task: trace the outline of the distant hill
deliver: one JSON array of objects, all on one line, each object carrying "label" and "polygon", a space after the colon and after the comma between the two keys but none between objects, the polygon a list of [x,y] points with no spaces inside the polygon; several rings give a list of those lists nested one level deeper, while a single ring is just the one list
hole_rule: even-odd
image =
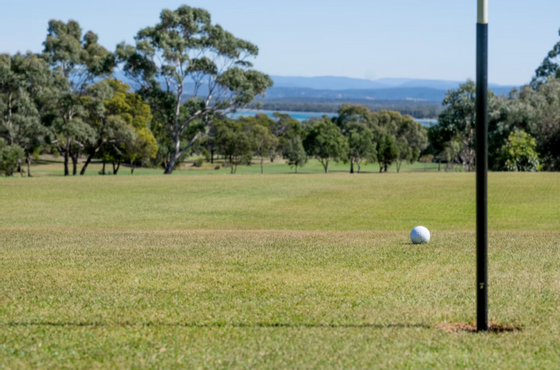
[{"label": "distant hill", "polygon": [[279,87],[273,87],[267,91],[266,99],[291,98],[320,98],[327,99],[350,100],[358,99],[367,100],[400,100],[423,101],[442,101],[445,95],[446,90],[419,87],[403,88],[364,89],[331,90],[325,89],[300,88],[296,87],[291,88]]},{"label": "distant hill", "polygon": [[[322,90],[342,90],[365,89],[369,90],[376,89],[399,88],[428,88],[445,90],[456,89],[463,81],[432,80],[420,79],[398,78],[386,78],[375,80],[370,80],[353,78],[329,76],[315,77],[270,76],[274,82],[274,88],[306,88]],[[503,86],[495,84],[488,84],[492,88],[511,91],[515,86]]]},{"label": "distant hill", "polygon": [[[451,89],[455,89],[463,82],[457,81],[431,80],[400,78],[386,78],[373,81],[363,79],[329,76],[313,77],[271,76],[274,86],[267,91],[266,99],[282,99],[286,98],[311,99],[348,100],[395,100],[441,102],[444,98],[447,91]],[[509,93],[515,86],[502,86],[490,83],[490,88],[498,95]],[[194,85],[188,81],[185,86],[185,97],[191,94]],[[128,81],[121,72],[114,76],[124,81]],[[203,95],[207,93],[207,88],[203,85],[198,92]]]}]

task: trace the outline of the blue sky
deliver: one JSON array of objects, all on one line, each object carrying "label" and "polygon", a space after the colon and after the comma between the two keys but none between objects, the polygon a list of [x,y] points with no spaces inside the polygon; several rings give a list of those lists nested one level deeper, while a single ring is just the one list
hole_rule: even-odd
[{"label": "blue sky", "polygon": [[[371,79],[394,77],[458,80],[475,77],[475,42],[476,0],[181,0],[98,0],[94,1],[62,0],[26,0],[12,1],[2,0],[0,15],[0,52],[41,51],[49,18],[78,20],[85,30],[92,30],[99,35],[101,44],[110,49],[122,41],[132,42],[134,36],[139,29],[156,23],[162,8],[176,9],[181,4],[204,8],[211,12],[214,21],[239,37],[252,41],[260,47],[260,54],[255,63],[257,68],[268,74],[290,76],[342,76]],[[501,84],[523,84],[529,82],[534,71],[554,44],[560,40],[560,0],[490,0],[490,81]]]}]

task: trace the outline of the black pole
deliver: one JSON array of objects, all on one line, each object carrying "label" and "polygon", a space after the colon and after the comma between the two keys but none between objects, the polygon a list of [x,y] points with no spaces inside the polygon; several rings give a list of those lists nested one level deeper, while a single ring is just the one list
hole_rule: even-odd
[{"label": "black pole", "polygon": [[488,246],[488,238],[487,185],[488,163],[488,23],[477,23],[477,72],[476,95],[476,139],[477,205],[477,331],[488,331],[488,258],[487,254]]}]

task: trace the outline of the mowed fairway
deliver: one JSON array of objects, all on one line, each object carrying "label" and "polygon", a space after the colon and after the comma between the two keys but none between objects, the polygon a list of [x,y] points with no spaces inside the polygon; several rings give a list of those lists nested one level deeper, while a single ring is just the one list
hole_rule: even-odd
[{"label": "mowed fairway", "polygon": [[[497,322],[522,325],[523,331],[500,334],[445,333],[435,325],[474,320],[475,300],[474,176],[470,174],[411,173],[382,175],[359,175],[137,176],[74,178],[0,179],[0,368],[432,368],[540,368],[557,369],[560,362],[560,174],[490,174],[490,317]],[[411,228],[422,224],[432,229],[433,242],[426,246],[412,246],[407,238]]]}]

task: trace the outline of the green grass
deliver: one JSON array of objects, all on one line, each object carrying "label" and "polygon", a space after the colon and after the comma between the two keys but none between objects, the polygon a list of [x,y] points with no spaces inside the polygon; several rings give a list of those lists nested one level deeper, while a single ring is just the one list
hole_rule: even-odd
[{"label": "green grass", "polygon": [[[499,322],[523,325],[523,331],[504,334],[449,334],[434,327],[439,324],[474,320],[474,178],[472,174],[409,173],[364,175],[146,176],[0,179],[0,369],[46,368],[403,368],[556,369],[560,358],[560,174],[490,174],[490,317]],[[426,246],[411,246],[407,232],[420,223],[433,230],[433,242]]]},{"label": "green grass", "polygon": [[[230,174],[231,169],[222,167],[223,159],[216,159],[214,164],[208,163],[204,163],[201,168],[193,167],[192,164],[194,158],[191,159],[182,164],[180,168],[174,172],[174,175],[219,175]],[[31,167],[32,175],[36,177],[53,176],[63,176],[64,172],[63,162],[61,157],[55,157],[46,155],[35,161]],[[290,174],[295,172],[295,168],[292,168],[281,159],[277,158],[272,164],[268,159],[264,164],[264,174]],[[438,168],[438,164],[428,163],[418,163],[411,164],[407,163],[402,165],[401,172],[435,172]],[[302,168],[298,168],[298,173],[303,174],[323,174],[324,170],[321,164],[316,159],[310,159],[308,163]],[[261,174],[260,159],[254,158],[250,166],[244,165],[238,167],[236,175]],[[161,175],[163,172],[163,168],[136,168],[133,175]],[[98,176],[102,168],[102,162],[95,160],[88,167],[85,176]],[[329,165],[329,172],[350,172],[350,164],[331,162]],[[361,169],[363,173],[376,173],[380,170],[378,164],[363,164]],[[124,163],[118,172],[118,176],[130,176],[130,168]],[[106,172],[110,173],[114,172],[110,163],[106,165]],[[396,166],[389,167],[389,172],[397,173]],[[78,167],[78,174],[82,167],[82,162]],[[359,170],[356,165],[355,171]],[[69,170],[72,171],[71,165]],[[218,171],[215,167],[219,167]]]},{"label": "green grass", "polygon": [[[51,228],[170,230],[212,229],[217,230],[284,230],[409,230],[421,223],[433,230],[474,230],[474,197],[475,178],[473,174],[459,173],[360,174],[359,175],[339,174],[322,175],[188,176],[117,176],[85,178],[27,178],[0,179],[0,224],[4,228]],[[491,173],[490,178],[490,225],[493,230],[539,230],[558,231],[560,217],[560,178],[558,174],[546,173],[521,174],[507,173]]]}]

